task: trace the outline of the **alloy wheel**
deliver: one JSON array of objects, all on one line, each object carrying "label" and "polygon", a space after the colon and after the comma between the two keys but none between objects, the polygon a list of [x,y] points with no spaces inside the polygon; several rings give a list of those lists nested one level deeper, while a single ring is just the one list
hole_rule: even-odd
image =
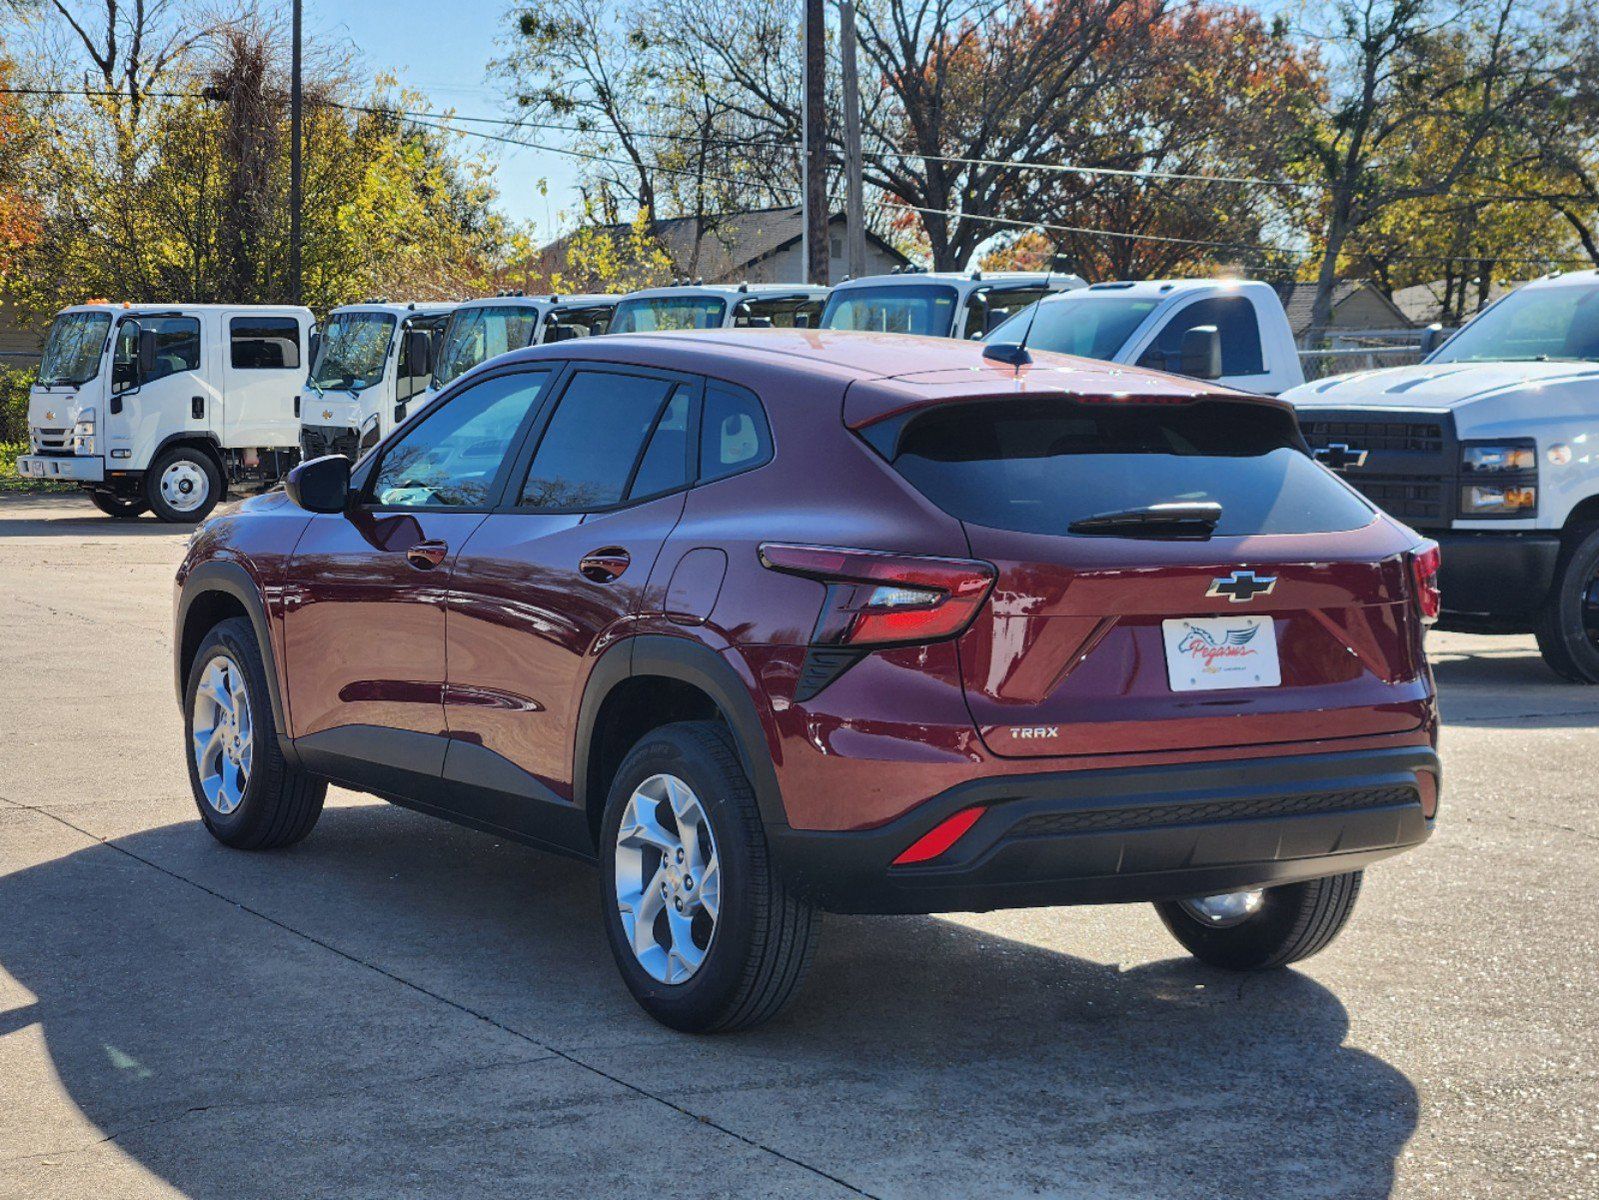
[{"label": "alloy wheel", "polygon": [[704,962],[716,930],[720,903],[720,872],[714,836],[702,802],[689,785],[672,774],[657,774],[641,782],[629,799],[618,830],[615,857],[615,898],[625,938],[640,966],[657,982],[679,985],[692,977]]},{"label": "alloy wheel", "polygon": [[218,813],[225,816],[235,811],[243,799],[253,761],[253,720],[243,673],[231,657],[221,653],[210,661],[194,695],[191,748],[205,801]]}]

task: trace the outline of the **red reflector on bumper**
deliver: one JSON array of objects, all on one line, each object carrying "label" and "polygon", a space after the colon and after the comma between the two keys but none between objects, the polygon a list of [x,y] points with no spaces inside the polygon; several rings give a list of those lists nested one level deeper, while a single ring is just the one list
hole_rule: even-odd
[{"label": "red reflector on bumper", "polygon": [[954,845],[976,822],[985,810],[983,806],[975,806],[958,812],[940,823],[920,838],[893,860],[893,865],[904,865],[928,861],[941,855]]}]

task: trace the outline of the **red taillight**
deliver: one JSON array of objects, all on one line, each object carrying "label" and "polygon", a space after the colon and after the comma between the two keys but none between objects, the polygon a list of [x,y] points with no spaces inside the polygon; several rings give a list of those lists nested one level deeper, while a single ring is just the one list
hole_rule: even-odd
[{"label": "red taillight", "polygon": [[923,862],[936,858],[944,853],[968,832],[985,811],[981,805],[962,810],[941,822],[915,842],[893,860],[893,865],[904,865]]},{"label": "red taillight", "polygon": [[1423,542],[1411,552],[1412,576],[1418,612],[1423,622],[1430,625],[1438,619],[1441,611],[1441,594],[1439,589],[1440,549],[1436,542],[1429,540]]},{"label": "red taillight", "polygon": [[760,548],[761,561],[768,569],[814,579],[827,585],[826,600],[812,635],[812,644],[857,647],[926,642],[955,636],[967,627],[988,595],[996,574],[991,564],[975,561],[903,555],[870,551],[766,542]]}]

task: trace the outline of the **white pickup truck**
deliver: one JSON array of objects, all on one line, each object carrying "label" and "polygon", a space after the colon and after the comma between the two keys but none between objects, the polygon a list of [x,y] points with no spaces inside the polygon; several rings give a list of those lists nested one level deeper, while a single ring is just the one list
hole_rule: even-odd
[{"label": "white pickup truck", "polygon": [[410,403],[431,385],[434,359],[447,320],[455,305],[443,303],[398,303],[374,302],[344,306],[333,310],[320,334],[300,408],[300,446],[305,460],[335,453],[355,459],[407,419]]},{"label": "white pickup truck", "polygon": [[625,295],[617,305],[609,332],[618,333],[752,327],[816,327],[828,295],[828,288],[803,284],[742,284],[680,284],[640,290]]},{"label": "white pickup truck", "polygon": [[1043,297],[1085,287],[1084,279],[1065,272],[930,272],[907,268],[892,273],[846,280],[833,288],[820,322],[827,329],[905,333],[939,337],[980,338]]},{"label": "white pickup truck", "polygon": [[1545,660],[1559,674],[1576,682],[1599,683],[1599,273],[1589,270],[1544,278],[1520,288],[1489,307],[1417,364],[1327,378],[1289,392],[1307,440],[1321,459],[1381,507],[1441,543],[1443,624],[1461,629],[1534,632]]},{"label": "white pickup truck", "polygon": [[1036,306],[1019,311],[986,335],[985,342],[1017,345],[1025,335],[1027,347],[1144,367],[1214,381],[1242,390],[1275,395],[1303,383],[1304,377],[1294,336],[1278,295],[1268,283],[1244,280],[1198,279],[1098,283],[1043,298]]},{"label": "white pickup truck", "polygon": [[166,522],[194,522],[203,519],[231,486],[275,483],[298,459],[300,422],[295,409],[306,374],[304,354],[314,321],[310,309],[295,306],[90,304],[63,309],[52,322],[29,403],[30,453],[17,459],[18,473],[30,478],[72,481],[83,487],[100,510],[115,517],[136,517],[148,508]]},{"label": "white pickup truck", "polygon": [[473,368],[494,357],[526,346],[607,333],[618,299],[608,295],[527,295],[518,293],[467,301],[454,307],[440,337],[430,388],[412,409]]}]

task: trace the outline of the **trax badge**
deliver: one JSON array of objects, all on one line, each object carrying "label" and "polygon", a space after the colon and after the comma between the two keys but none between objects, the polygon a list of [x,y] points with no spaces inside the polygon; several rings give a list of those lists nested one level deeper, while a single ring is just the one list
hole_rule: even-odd
[{"label": "trax badge", "polygon": [[1231,576],[1214,579],[1205,595],[1212,598],[1225,596],[1233,603],[1248,602],[1258,595],[1269,595],[1273,590],[1277,581],[1276,576],[1260,577],[1253,572],[1235,570]]},{"label": "trax badge", "polygon": [[1010,732],[1013,739],[1027,739],[1054,738],[1059,736],[1059,728],[1051,726],[1040,726],[1038,727],[1013,727]]}]

